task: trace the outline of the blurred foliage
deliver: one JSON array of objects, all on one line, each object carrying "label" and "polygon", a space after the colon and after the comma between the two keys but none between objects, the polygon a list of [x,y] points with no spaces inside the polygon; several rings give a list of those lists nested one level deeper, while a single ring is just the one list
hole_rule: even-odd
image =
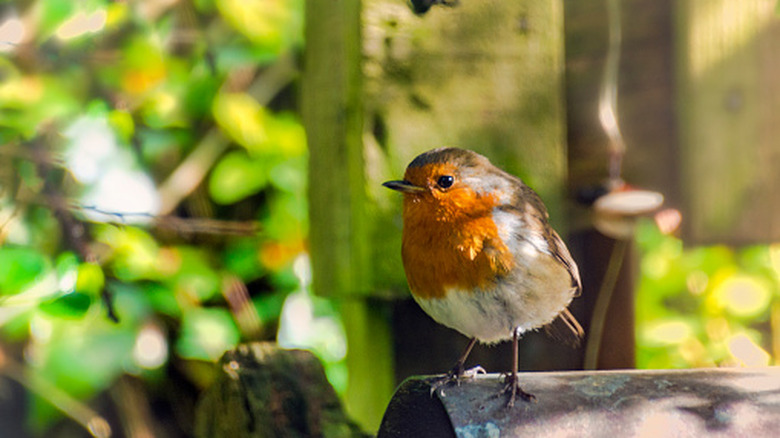
[{"label": "blurred foliage", "polygon": [[[30,0],[0,4],[0,357],[24,371],[6,374],[27,387],[26,430],[46,435],[75,419],[98,435],[79,405],[107,393],[116,404],[98,410],[170,436],[191,435],[192,401],[210,380],[211,362],[241,340],[284,340],[285,345],[311,348],[322,357],[337,389],[344,390],[344,333],[329,302],[310,297],[308,283],[305,133],[297,114],[297,60],[302,49],[303,0],[80,1]],[[128,377],[141,386],[148,405],[163,406],[141,417],[118,401],[127,395],[117,381]]]},{"label": "blurred foliage", "polygon": [[681,240],[662,234],[651,223],[642,223],[638,231],[637,241],[641,256],[641,278],[636,301],[637,321],[637,360],[639,368],[679,368],[721,366],[763,366],[779,363],[780,356],[780,245],[751,246],[737,249],[724,246],[685,248]]}]

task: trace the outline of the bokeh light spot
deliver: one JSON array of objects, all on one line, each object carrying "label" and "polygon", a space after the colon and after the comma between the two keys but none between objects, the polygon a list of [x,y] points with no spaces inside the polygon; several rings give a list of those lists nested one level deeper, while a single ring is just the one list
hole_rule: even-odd
[{"label": "bokeh light spot", "polygon": [[675,320],[660,321],[646,329],[645,336],[648,341],[655,344],[662,345],[678,344],[692,336],[692,330],[689,324],[683,321]]},{"label": "bokeh light spot", "polygon": [[752,277],[745,275],[735,275],[725,279],[717,285],[713,293],[718,304],[734,315],[748,317],[757,315],[768,308],[771,295],[769,288],[762,282]]},{"label": "bokeh light spot", "polygon": [[745,334],[737,334],[728,341],[728,348],[729,352],[738,363],[739,365],[753,367],[768,366],[770,362],[771,356],[762,347],[757,344],[749,337]]}]

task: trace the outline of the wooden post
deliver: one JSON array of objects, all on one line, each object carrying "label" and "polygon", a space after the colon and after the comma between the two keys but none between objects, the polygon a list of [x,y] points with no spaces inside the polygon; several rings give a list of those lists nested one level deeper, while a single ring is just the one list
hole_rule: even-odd
[{"label": "wooden post", "polygon": [[313,0],[306,2],[306,47],[304,64],[302,110],[307,133],[309,152],[309,181],[310,247],[313,272],[313,288],[315,293],[342,301],[340,307],[346,328],[348,347],[347,365],[350,371],[346,399],[347,409],[365,429],[375,430],[394,387],[389,326],[381,309],[362,300],[373,291],[371,258],[372,244],[369,231],[363,143],[363,80],[361,42],[361,0],[341,0],[327,1]]},{"label": "wooden post", "polygon": [[364,438],[371,436],[365,433],[345,414],[334,390],[327,380],[322,366],[317,358],[308,351],[281,349],[272,343],[251,343],[241,345],[225,353],[218,363],[215,381],[204,393],[198,404],[195,426],[195,436],[199,438],[216,438],[304,437],[331,437]]},{"label": "wooden post", "polygon": [[360,0],[337,0],[329,2],[306,1],[306,46],[302,86],[302,111],[307,133],[309,152],[309,179],[310,241],[314,273],[313,286],[317,293],[326,296],[345,296],[370,292],[367,283],[369,244],[366,240],[364,206],[366,202],[362,134],[363,124],[363,82],[361,64]]}]

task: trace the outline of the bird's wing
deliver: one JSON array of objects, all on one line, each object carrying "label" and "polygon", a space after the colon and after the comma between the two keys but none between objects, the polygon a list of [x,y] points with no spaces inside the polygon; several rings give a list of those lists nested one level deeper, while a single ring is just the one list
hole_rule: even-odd
[{"label": "bird's wing", "polygon": [[578,268],[571,255],[567,247],[559,235],[550,225],[548,219],[548,213],[540,197],[531,189],[523,185],[523,193],[524,205],[518,205],[519,209],[524,212],[523,216],[525,221],[534,223],[527,223],[525,227],[529,230],[540,230],[539,234],[547,244],[547,251],[542,248],[538,248],[543,252],[547,252],[554,258],[560,263],[565,266],[571,278],[571,285],[575,290],[575,296],[579,296],[582,288],[580,276]]}]

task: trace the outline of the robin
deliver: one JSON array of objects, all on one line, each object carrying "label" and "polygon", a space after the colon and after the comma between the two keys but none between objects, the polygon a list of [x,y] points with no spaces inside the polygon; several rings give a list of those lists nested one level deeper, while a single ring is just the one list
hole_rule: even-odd
[{"label": "robin", "polygon": [[467,370],[463,366],[476,341],[489,344],[512,339],[514,354],[511,373],[507,374],[501,394],[509,393],[508,406],[513,406],[517,397],[530,401],[535,397],[521,389],[518,380],[518,340],[523,333],[550,325],[557,317],[571,339],[578,342],[584,331],[566,307],[580,293],[581,285],[578,269],[563,241],[549,224],[547,210],[539,196],[518,178],[492,165],[486,157],[471,151],[455,148],[439,148],[420,154],[408,165],[403,180],[385,182],[383,186],[403,193],[403,223],[402,258],[408,283],[414,299],[426,313],[439,323],[456,330],[470,338],[467,347],[450,372],[432,385],[432,392],[445,383],[462,381],[484,371],[480,366]]}]

